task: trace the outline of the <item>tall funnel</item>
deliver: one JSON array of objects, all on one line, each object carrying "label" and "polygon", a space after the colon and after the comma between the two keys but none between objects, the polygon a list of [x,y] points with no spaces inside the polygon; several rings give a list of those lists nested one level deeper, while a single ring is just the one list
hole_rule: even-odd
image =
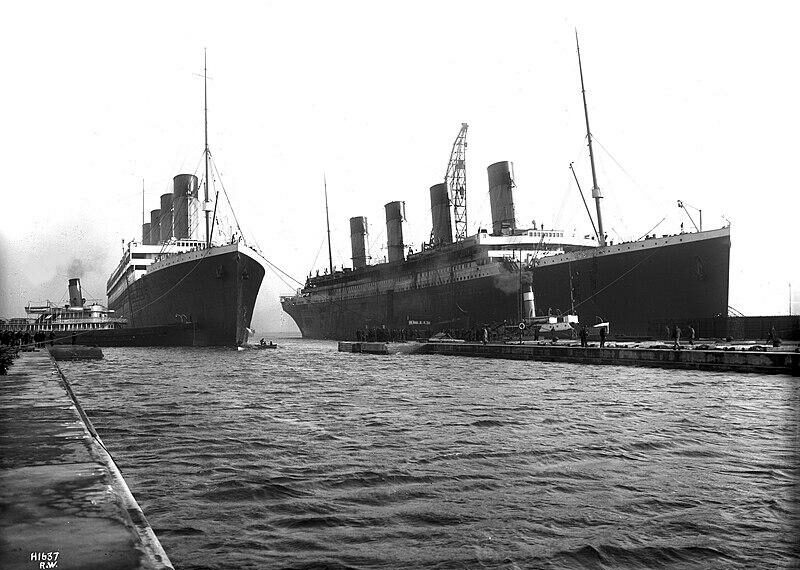
[{"label": "tall funnel", "polygon": [[151,245],[151,223],[147,222],[142,225],[142,245]]},{"label": "tall funnel", "polygon": [[405,219],[405,202],[395,201],[385,205],[388,242],[388,262],[404,261],[404,249],[402,224]]},{"label": "tall funnel", "polygon": [[441,183],[430,187],[430,192],[432,223],[432,240],[434,245],[439,244],[447,244],[453,241],[452,234],[450,210],[450,204],[447,187],[446,183]]},{"label": "tall funnel", "polygon": [[523,318],[535,318],[535,303],[534,294],[531,286],[528,286],[527,290],[523,294]]},{"label": "tall funnel", "polygon": [[176,239],[194,239],[193,236],[199,231],[198,202],[198,178],[190,174],[179,174],[173,178],[173,224],[174,230],[173,234]]},{"label": "tall funnel", "polygon": [[365,239],[367,235],[367,218],[362,216],[350,218],[351,245],[352,253],[353,268],[357,270],[367,266],[366,249],[366,243]]},{"label": "tall funnel", "polygon": [[84,303],[84,299],[82,297],[82,292],[80,283],[80,279],[76,278],[72,278],[74,279],[69,279],[69,283],[68,287],[69,291],[70,301],[69,303],[71,307],[83,307]]},{"label": "tall funnel", "polygon": [[160,234],[160,242],[167,242],[172,237],[173,225],[173,215],[172,211],[173,203],[173,193],[164,193],[160,198],[161,211]]},{"label": "tall funnel", "polygon": [[488,175],[493,234],[500,235],[504,230],[515,230],[515,217],[513,199],[513,163],[506,161],[501,161],[487,167]]},{"label": "tall funnel", "polygon": [[158,245],[160,238],[160,221],[161,209],[155,209],[151,211],[151,221],[150,225],[151,235],[151,245]]}]

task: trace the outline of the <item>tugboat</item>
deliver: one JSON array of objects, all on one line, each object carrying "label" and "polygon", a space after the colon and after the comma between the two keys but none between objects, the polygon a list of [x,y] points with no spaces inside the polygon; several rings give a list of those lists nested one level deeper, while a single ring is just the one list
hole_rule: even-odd
[{"label": "tugboat", "polygon": [[96,301],[87,302],[82,295],[81,283],[79,278],[73,278],[68,281],[69,303],[62,306],[48,301],[42,304],[35,305],[30,303],[25,307],[26,315],[24,330],[32,334],[44,333],[47,338],[59,339],[76,336],[80,338],[82,343],[91,343],[89,338],[125,327],[127,320],[123,317],[115,317],[115,311],[104,306]]}]

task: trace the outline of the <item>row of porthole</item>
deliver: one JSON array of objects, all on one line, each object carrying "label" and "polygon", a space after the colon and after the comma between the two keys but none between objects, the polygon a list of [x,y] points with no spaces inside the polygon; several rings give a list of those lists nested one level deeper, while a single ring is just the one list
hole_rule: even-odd
[{"label": "row of porthole", "polygon": [[[656,247],[664,244],[659,244],[659,242],[654,242],[651,246]],[[618,246],[615,251],[620,252],[618,251],[622,251],[621,246]],[[631,247],[632,246],[626,246],[625,251],[630,251]],[[641,244],[641,248],[645,248],[647,244]],[[589,257],[592,255],[586,255],[582,258],[584,259]],[[682,238],[679,238],[679,242],[683,242]],[[542,260],[545,261],[547,260]]]},{"label": "row of porthole", "polygon": [[[168,257],[164,262],[163,267],[167,267],[176,264],[180,262],[181,263],[186,261],[186,259],[179,260],[171,259],[171,255],[169,259]],[[184,252],[187,253],[195,253],[199,254],[199,252]]]},{"label": "row of porthole", "polygon": [[[587,259],[591,257],[593,257],[594,252],[587,254],[580,254],[579,260],[580,259]],[[550,260],[546,259],[541,259],[540,264],[546,265],[550,264]],[[626,246],[626,251],[630,251],[630,246],[628,246],[627,248]],[[622,251],[619,246],[615,251]],[[641,246],[643,249],[645,246],[643,243]],[[655,244],[653,245],[657,245],[659,244]]]},{"label": "row of porthole", "polygon": [[[482,275],[474,276],[456,277],[456,281],[461,281],[473,279],[484,276]],[[345,294],[338,298],[342,299],[351,299],[360,297],[360,295],[351,293],[352,294]],[[438,285],[445,285],[449,283],[448,281],[440,280],[439,279],[438,283],[433,283],[426,285],[421,286],[426,287]],[[413,288],[409,287],[407,288],[400,289],[397,291],[409,291]],[[420,288],[420,285],[415,288]]]},{"label": "row of porthole", "polygon": [[[456,281],[463,281],[481,277],[485,276],[483,274],[479,274],[475,276],[456,277]],[[448,282],[440,279],[438,283],[434,283],[421,286],[424,287],[434,285],[444,285],[448,283]],[[358,298],[359,295],[355,294],[348,295],[344,295],[339,298]],[[375,284],[364,284],[356,286],[360,288],[365,288],[367,287],[372,288]],[[400,291],[411,290],[412,288],[410,287],[406,289],[400,289]],[[479,271],[478,267],[474,268]],[[415,287],[419,288],[420,286]]]}]

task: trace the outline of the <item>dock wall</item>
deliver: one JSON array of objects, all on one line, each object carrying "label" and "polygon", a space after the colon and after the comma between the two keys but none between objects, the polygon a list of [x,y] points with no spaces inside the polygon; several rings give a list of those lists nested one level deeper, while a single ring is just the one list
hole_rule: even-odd
[{"label": "dock wall", "polygon": [[574,346],[513,344],[433,343],[423,344],[422,353],[447,355],[578,363],[585,364],[604,364],[735,372],[771,373],[800,375],[800,353],[791,352],[735,350],[677,350],[648,348],[614,347],[580,347]]},{"label": "dock wall", "polygon": [[46,350],[20,353],[0,382],[3,397],[0,403],[0,505],[3,515],[0,519],[0,569],[52,568],[171,569],[172,565],[118,469],[73,393],[65,377]]}]

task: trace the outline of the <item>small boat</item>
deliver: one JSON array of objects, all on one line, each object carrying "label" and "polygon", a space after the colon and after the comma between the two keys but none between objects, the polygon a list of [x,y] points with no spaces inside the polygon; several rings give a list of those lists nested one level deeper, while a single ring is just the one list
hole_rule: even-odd
[{"label": "small boat", "polygon": [[260,349],[277,349],[278,345],[273,341],[269,341],[269,343],[265,342],[262,338],[262,340],[259,344],[255,345],[253,345],[253,348]]}]

